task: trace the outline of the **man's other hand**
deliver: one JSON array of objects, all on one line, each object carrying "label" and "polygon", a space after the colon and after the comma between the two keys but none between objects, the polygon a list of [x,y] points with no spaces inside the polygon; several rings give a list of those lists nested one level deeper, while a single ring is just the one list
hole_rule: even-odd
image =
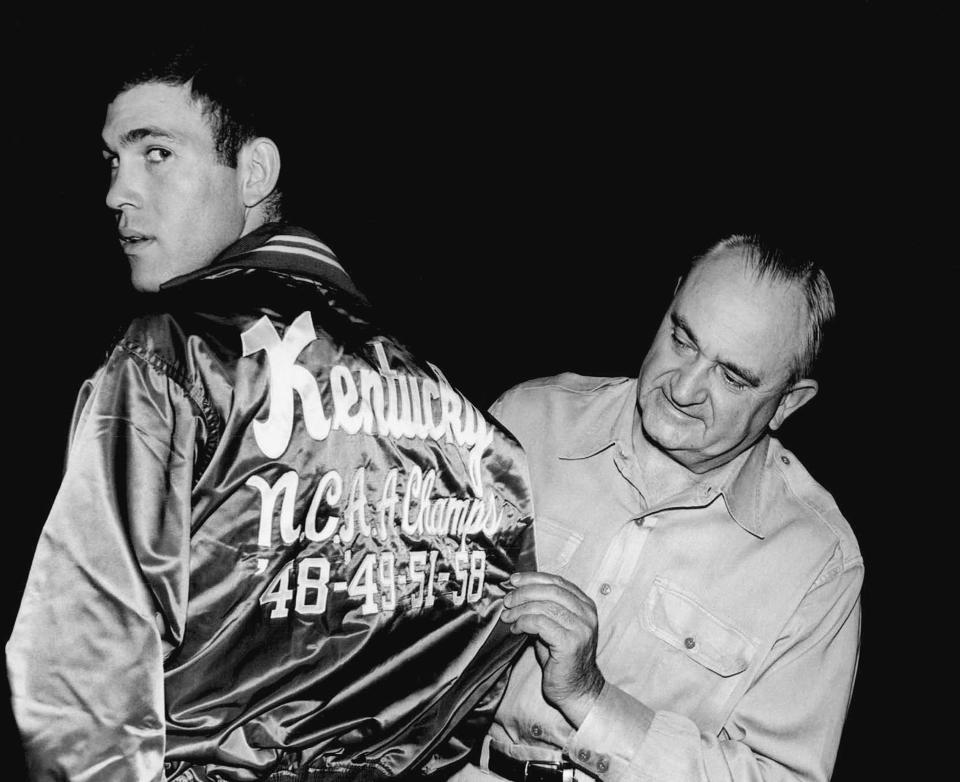
[{"label": "man's other hand", "polygon": [[542,689],[545,700],[563,713],[574,727],[578,728],[599,696],[605,681],[596,663],[598,620],[595,603],[575,585],[559,576],[542,572],[514,573],[503,586],[513,587],[504,600],[505,609],[501,617],[514,633],[526,633],[537,636],[535,647],[538,661],[543,671]]}]

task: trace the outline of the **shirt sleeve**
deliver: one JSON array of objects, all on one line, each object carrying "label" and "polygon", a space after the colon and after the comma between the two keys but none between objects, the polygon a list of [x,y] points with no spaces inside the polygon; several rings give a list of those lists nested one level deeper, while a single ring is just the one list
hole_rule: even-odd
[{"label": "shirt sleeve", "polygon": [[606,782],[640,779],[644,782],[741,781],[749,780],[810,782],[830,779],[851,695],[859,651],[860,619],[859,597],[863,574],[862,560],[841,569],[831,568],[808,592],[751,685],[735,705],[719,736],[702,733],[689,718],[669,711],[655,711],[608,682],[594,706],[564,749],[569,758]]},{"label": "shirt sleeve", "polygon": [[193,404],[183,388],[146,360],[118,346],[92,384],[81,392],[64,478],[38,542],[16,622],[6,649],[14,712],[20,730],[31,778],[41,780],[162,780],[164,736],[163,653],[182,639],[188,581],[190,506],[196,421]]}]

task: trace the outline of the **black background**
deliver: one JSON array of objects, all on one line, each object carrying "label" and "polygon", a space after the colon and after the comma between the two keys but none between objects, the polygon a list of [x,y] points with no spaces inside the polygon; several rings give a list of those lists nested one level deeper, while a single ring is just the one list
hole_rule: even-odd
[{"label": "black background", "polygon": [[[435,14],[362,20],[283,18],[268,8],[240,24],[193,25],[185,35],[210,36],[280,74],[275,93],[288,114],[279,132],[288,215],[324,237],[400,335],[482,407],[520,380],[569,370],[589,375],[635,375],[681,269],[689,258],[730,232],[764,231],[816,253],[828,268],[840,314],[825,357],[819,397],[785,426],[781,438],[835,496],[857,535],[867,563],[861,669],[834,779],[860,779],[892,717],[890,673],[897,643],[889,632],[888,609],[896,599],[897,544],[890,537],[891,510],[878,460],[897,435],[885,421],[890,397],[872,390],[888,359],[885,336],[898,313],[878,272],[899,250],[888,233],[898,217],[891,203],[903,159],[904,56],[894,43],[896,20],[881,19],[873,4],[860,3],[813,18],[792,10],[749,20],[689,18],[541,15],[457,18]],[[5,343],[7,449],[17,460],[6,476],[11,506],[2,635],[8,637],[35,542],[58,485],[68,424],[76,389],[100,360],[126,299],[127,274],[103,202],[107,175],[99,154],[103,81],[129,49],[186,29],[187,22],[161,13],[135,20],[116,10],[107,20],[15,20],[8,27],[6,169],[17,206],[7,210],[6,300],[10,312]],[[16,735],[3,697],[4,735]]]}]

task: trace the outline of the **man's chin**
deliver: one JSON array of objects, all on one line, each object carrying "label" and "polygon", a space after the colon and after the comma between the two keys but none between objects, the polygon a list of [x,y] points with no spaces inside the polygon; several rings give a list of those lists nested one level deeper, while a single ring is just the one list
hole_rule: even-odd
[{"label": "man's chin", "polygon": [[134,290],[141,293],[156,292],[160,289],[161,281],[147,270],[139,268],[131,262],[131,285]]},{"label": "man's chin", "polygon": [[694,448],[699,442],[703,428],[702,422],[697,419],[690,417],[681,418],[675,413],[663,409],[661,405],[654,405],[644,408],[641,419],[645,434],[650,441],[663,450],[677,450]]},{"label": "man's chin", "polygon": [[139,292],[157,292],[164,279],[161,271],[164,267],[164,259],[156,254],[149,252],[147,247],[144,247],[142,252],[128,253],[127,258],[130,270],[130,279],[132,288]]}]

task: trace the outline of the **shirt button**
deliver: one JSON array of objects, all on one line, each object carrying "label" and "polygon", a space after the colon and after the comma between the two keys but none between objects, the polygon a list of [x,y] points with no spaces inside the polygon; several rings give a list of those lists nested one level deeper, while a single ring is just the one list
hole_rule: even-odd
[{"label": "shirt button", "polygon": [[684,641],[684,646],[688,649],[693,649],[696,645],[696,640],[692,637],[687,637]]},{"label": "shirt button", "polygon": [[533,724],[531,728],[531,733],[533,736],[538,738],[542,736],[543,732],[542,727],[538,724]]},{"label": "shirt button", "polygon": [[577,753],[577,759],[583,763],[586,763],[590,758],[590,754],[589,750],[585,749],[580,749]]},{"label": "shirt button", "polygon": [[600,593],[603,595],[608,595],[611,593],[612,589],[611,585],[608,583],[603,583],[600,588]]},{"label": "shirt button", "polygon": [[601,755],[602,756],[598,756],[597,763],[597,768],[599,772],[604,773],[608,771],[609,767],[609,763],[606,757]]},{"label": "shirt button", "polygon": [[790,464],[790,461],[788,457],[784,455],[785,456],[781,456],[781,460],[783,464],[788,465]]}]

